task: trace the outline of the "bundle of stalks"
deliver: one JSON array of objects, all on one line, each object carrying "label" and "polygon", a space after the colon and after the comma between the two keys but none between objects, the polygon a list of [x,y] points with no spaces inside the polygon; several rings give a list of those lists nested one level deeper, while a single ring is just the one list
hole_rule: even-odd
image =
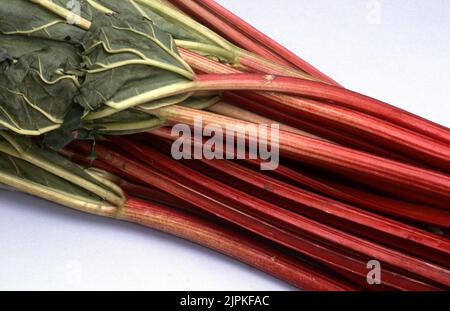
[{"label": "bundle of stalks", "polygon": [[[175,235],[213,249],[251,265],[300,288],[311,290],[445,290],[450,288],[450,240],[447,232],[450,227],[450,129],[370,97],[347,89],[212,0],[88,0],[82,1],[78,16],[67,10],[63,0],[15,0],[0,4],[0,184],[86,212],[136,223]],[[368,281],[368,262],[380,262],[382,279],[373,284]],[[262,156],[263,150],[271,156],[272,163]],[[232,135],[219,136],[225,129]]]}]

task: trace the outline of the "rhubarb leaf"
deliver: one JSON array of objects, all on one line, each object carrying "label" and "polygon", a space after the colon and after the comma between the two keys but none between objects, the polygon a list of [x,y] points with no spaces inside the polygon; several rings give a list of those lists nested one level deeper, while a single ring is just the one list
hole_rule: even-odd
[{"label": "rhubarb leaf", "polygon": [[[159,125],[159,120],[140,111],[122,111],[134,105],[121,109],[119,103],[132,102],[144,94],[177,84],[191,82],[195,76],[189,65],[185,63],[178,53],[173,37],[155,26],[151,20],[133,11],[138,7],[125,1],[120,13],[114,14],[106,13],[109,9],[101,6],[102,2],[81,1],[82,17],[90,21],[89,30],[82,30],[82,36],[77,37],[78,44],[68,44],[58,41],[63,40],[58,34],[58,27],[77,27],[63,22],[54,22],[50,20],[60,17],[38,4],[20,1],[14,2],[22,9],[31,4],[32,10],[23,12],[24,17],[31,13],[45,12],[31,26],[26,24],[14,26],[14,19],[8,18],[0,24],[0,30],[9,34],[1,36],[4,61],[1,65],[7,69],[2,74],[5,80],[1,94],[2,126],[21,134],[34,135],[47,133],[44,142],[55,148],[62,147],[71,141],[75,133],[126,133],[150,129]],[[180,94],[175,96],[148,98],[139,102],[141,108],[147,112],[169,105],[177,104],[188,98],[192,94]],[[85,110],[82,114],[74,115],[67,112],[76,110],[77,103]],[[64,10],[69,7],[63,0],[53,1]],[[11,31],[22,27],[32,27],[33,32]],[[1,9],[7,14],[9,9],[4,4]],[[50,36],[52,40],[42,39]],[[14,97],[9,94],[12,89]],[[28,16],[32,21],[34,16]],[[13,57],[12,64],[9,55]]]},{"label": "rhubarb leaf", "polygon": [[[1,172],[34,182],[40,183],[53,188],[71,193],[83,194],[92,198],[112,201],[117,205],[121,205],[124,200],[122,193],[112,186],[101,181],[94,177],[81,167],[65,158],[54,151],[40,146],[31,139],[23,136],[15,135],[8,133],[4,131],[0,131],[0,153],[2,160],[0,168]],[[23,170],[19,168],[27,167]],[[52,183],[56,180],[60,181]],[[21,165],[14,165],[17,163]]]},{"label": "rhubarb leaf", "polygon": [[162,126],[163,124],[162,120],[147,113],[139,111],[135,109],[128,109],[110,116],[93,121],[85,121],[83,125],[99,134],[118,135],[126,135],[138,133],[150,130]]},{"label": "rhubarb leaf", "polygon": [[71,110],[66,114],[63,124],[59,128],[44,135],[43,143],[47,146],[55,150],[59,150],[62,149],[72,142],[73,138],[80,138],[84,135],[79,134],[81,133],[83,127],[82,124],[82,118],[84,111],[79,105],[73,105]]},{"label": "rhubarb leaf", "polygon": [[96,17],[83,42],[84,50],[83,56],[86,67],[86,79],[82,85],[80,94],[75,100],[87,110],[95,111],[115,103],[127,100],[140,94],[183,81],[189,81],[195,77],[190,67],[183,61],[179,55],[172,37],[156,27],[149,21],[129,15],[122,14],[113,16],[101,15]]},{"label": "rhubarb leaf", "polygon": [[202,43],[215,45],[215,42],[196,29],[189,27],[177,20],[171,17],[167,10],[160,1],[150,0],[96,0],[96,2],[108,8],[117,13],[130,12],[137,16],[142,16],[153,22],[157,27],[166,32],[171,34],[175,39],[191,41]]},{"label": "rhubarb leaf", "polygon": [[7,174],[14,177],[46,187],[53,189],[57,189],[62,192],[69,194],[80,196],[86,198],[101,201],[100,197],[97,196],[65,180],[23,160],[4,154],[0,152],[0,173]]},{"label": "rhubarb leaf", "polygon": [[21,134],[30,135],[38,135],[59,127],[73,103],[72,98],[78,93],[78,78],[74,71],[77,67],[80,59],[75,48],[65,43],[19,36],[6,36],[0,35],[0,48],[5,51],[3,55],[8,55],[0,65],[3,69],[0,73],[0,124],[4,127]]},{"label": "rhubarb leaf", "polygon": [[[85,34],[83,30],[69,23],[70,21],[60,17],[42,7],[27,0],[9,0],[0,2],[0,33],[11,35],[23,35],[69,42],[80,43]],[[84,1],[77,1],[80,5],[80,12],[83,17],[90,18],[92,14],[91,9]],[[53,2],[61,5],[61,7],[66,8],[69,1],[65,0],[54,0]]]}]

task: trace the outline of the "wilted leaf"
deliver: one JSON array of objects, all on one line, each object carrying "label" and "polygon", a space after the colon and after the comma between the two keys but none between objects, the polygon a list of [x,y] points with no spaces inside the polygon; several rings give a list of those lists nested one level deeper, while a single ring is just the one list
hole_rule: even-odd
[{"label": "wilted leaf", "polygon": [[[0,2],[0,33],[7,34],[17,34],[54,40],[79,43],[85,34],[83,30],[71,24],[66,19],[59,17],[45,9],[27,0],[9,0]],[[80,12],[82,16],[90,19],[92,15],[91,8],[82,0],[80,7]],[[54,0],[53,2],[60,4],[63,8],[67,8],[68,0]]]},{"label": "wilted leaf", "polygon": [[27,182],[35,183],[47,188],[56,189],[65,193],[83,197],[89,199],[99,201],[103,201],[101,198],[55,175],[49,173],[23,160],[0,153],[0,172],[6,174],[22,179]]},{"label": "wilted leaf", "polygon": [[82,85],[80,94],[77,98],[77,102],[87,109],[95,111],[101,109],[110,102],[120,102],[152,90],[193,78],[193,73],[189,66],[184,63],[178,53],[174,42],[171,36],[155,27],[150,21],[130,15],[98,16],[94,21],[83,42],[85,52],[83,54],[87,73],[85,81]]},{"label": "wilted leaf", "polygon": [[136,16],[140,15],[145,17],[152,21],[157,27],[166,32],[171,34],[175,39],[192,41],[202,43],[216,45],[215,42],[207,37],[202,33],[190,28],[169,16],[162,11],[157,10],[154,5],[159,3],[158,1],[150,0],[97,0],[95,1],[114,11],[120,13],[128,11],[133,12]]},{"label": "wilted leaf", "polygon": [[67,114],[62,125],[57,129],[45,134],[43,141],[45,145],[55,150],[59,150],[62,149],[72,142],[75,136],[80,136],[79,131],[83,130],[82,121],[82,117],[84,113],[84,109],[78,105],[73,105],[71,109]]},{"label": "wilted leaf", "polygon": [[[93,177],[82,168],[54,151],[37,145],[33,140],[29,138],[0,131],[0,154],[2,157],[2,166],[0,166],[0,171],[8,173],[20,178],[24,178],[33,182],[37,182],[53,188],[71,193],[77,188],[77,193],[88,195],[90,197],[105,200],[120,206],[123,201],[122,194],[117,192],[117,189],[111,187]],[[50,182],[63,179],[59,184]],[[20,166],[13,165],[21,162]],[[23,171],[21,167],[27,167]],[[26,162],[26,164],[21,163]]]},{"label": "wilted leaf", "polygon": [[66,114],[73,104],[73,98],[78,91],[78,78],[75,72],[80,62],[79,51],[69,44],[49,40],[19,36],[8,36],[0,35],[0,47],[4,52],[3,62],[1,62],[0,81],[0,124],[4,127],[21,134],[30,135],[36,135],[44,133],[59,127],[63,121]]}]

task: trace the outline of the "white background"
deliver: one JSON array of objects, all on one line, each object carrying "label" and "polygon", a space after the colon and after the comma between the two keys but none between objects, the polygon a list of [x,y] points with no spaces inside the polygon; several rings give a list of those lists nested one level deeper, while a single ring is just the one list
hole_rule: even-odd
[{"label": "white background", "polygon": [[[146,228],[79,213],[26,195],[0,190],[0,290],[259,290],[288,290],[290,286],[238,262],[198,246]],[[382,0],[378,1],[352,0],[222,0],[221,3],[288,47],[347,87],[381,99],[448,126],[450,121],[450,0]]]}]

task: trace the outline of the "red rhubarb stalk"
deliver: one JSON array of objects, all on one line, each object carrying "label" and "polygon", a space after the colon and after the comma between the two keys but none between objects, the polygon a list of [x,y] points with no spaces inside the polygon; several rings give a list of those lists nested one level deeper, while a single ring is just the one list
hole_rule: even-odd
[{"label": "red rhubarb stalk", "polygon": [[362,140],[367,140],[371,143],[385,148],[387,152],[392,151],[400,155],[400,159],[410,161],[415,161],[450,173],[450,158],[447,153],[450,149],[450,145],[442,143],[421,134],[418,134],[410,130],[366,114],[343,107],[331,107],[318,101],[273,93],[264,95],[252,94],[248,98],[258,100],[265,99],[293,108],[304,117],[313,121],[319,122],[323,126],[330,126],[337,130],[341,130]]},{"label": "red rhubarb stalk", "polygon": [[[293,90],[278,90],[278,91],[300,95],[333,102],[344,107],[370,115],[385,121],[404,128],[431,138],[439,142],[450,144],[450,130],[447,128],[398,108],[361,94],[345,89],[328,85],[312,81],[302,80],[298,82],[297,89]],[[192,52],[181,50],[180,52],[184,59],[194,68],[202,72],[214,74],[224,73],[231,74],[238,74],[240,71]],[[293,98],[285,95],[277,94],[279,96],[271,99],[276,100],[293,108],[297,108]],[[338,107],[325,103],[320,104],[324,106],[332,111]],[[280,77],[277,79],[290,79],[285,77]],[[301,102],[300,107],[306,103]],[[234,90],[231,86],[228,90]]]},{"label": "red rhubarb stalk", "polygon": [[[399,187],[403,187],[411,191],[418,191],[427,195],[432,194],[445,199],[450,199],[450,177],[447,175],[383,158],[333,144],[288,132],[279,131],[279,144],[281,154],[287,157],[334,170],[346,172],[348,175],[359,174],[380,182],[386,182]],[[171,124],[183,123],[195,126],[195,118],[202,117],[204,124],[216,124],[224,128],[241,133],[246,133],[246,129],[254,124],[206,112],[179,106],[172,106],[160,110],[159,115],[164,118]]]},{"label": "red rhubarb stalk", "polygon": [[[264,175],[258,176],[254,171],[227,161],[210,161],[206,160],[202,163],[197,161],[185,161],[187,165],[202,173],[216,178],[229,185],[239,189],[245,187],[247,193],[299,214],[347,232],[405,252],[445,266],[449,266],[450,254],[450,242],[447,238],[433,234],[377,214],[371,213],[337,201],[317,195],[308,191],[294,187]],[[450,218],[442,220],[449,223]]]},{"label": "red rhubarb stalk", "polygon": [[[304,232],[325,241],[333,243],[370,257],[375,258],[392,265],[445,284],[450,286],[450,270],[410,256],[330,227],[251,196],[192,170],[148,147],[135,145],[122,138],[118,137],[114,140],[123,148],[149,165],[174,177],[180,176],[192,185],[198,185],[204,190],[209,191],[212,197],[220,197],[226,200],[225,204],[236,207],[242,205],[242,211],[246,211],[258,217],[262,217],[267,221],[272,222],[279,227],[289,229],[298,232]],[[442,279],[447,276],[448,280]]]},{"label": "red rhubarb stalk", "polygon": [[280,251],[257,238],[252,237],[235,229],[230,228],[172,208],[167,208],[129,197],[126,205],[121,214],[120,219],[136,223],[174,235],[217,251],[263,271],[287,282],[299,288],[310,290],[355,290],[355,287],[343,281],[339,281],[324,273]]},{"label": "red rhubarb stalk", "polygon": [[325,140],[325,139],[294,127],[286,125],[282,123],[277,122],[271,119],[257,114],[248,110],[243,109],[229,103],[229,102],[223,100],[208,108],[207,110],[214,113],[227,116],[236,119],[255,123],[260,124],[264,124],[269,126],[274,124],[278,125],[281,130],[290,132],[309,137],[317,139]]},{"label": "red rhubarb stalk", "polygon": [[402,201],[379,195],[343,184],[315,176],[311,176],[284,166],[280,166],[275,173],[321,192],[348,203],[367,209],[389,215],[412,220],[418,222],[422,222],[443,227],[450,227],[450,210],[442,209]]},{"label": "red rhubarb stalk", "polygon": [[[450,145],[440,143],[422,135],[367,115],[346,108],[336,107],[331,110],[329,106],[309,100],[286,96],[282,94],[268,94],[267,96],[284,104],[317,116],[324,117],[338,122],[344,126],[356,130],[363,131],[372,138],[385,142],[387,146],[406,155],[413,157],[425,163],[450,173]],[[272,91],[313,96],[315,89],[303,83],[311,83],[308,81],[285,77],[263,76],[248,74],[224,75],[220,74],[216,75],[210,74],[206,75],[198,75],[198,90],[237,90]],[[322,95],[334,100],[331,92],[327,91]],[[360,103],[365,102],[361,98]]]},{"label": "red rhubarb stalk", "polygon": [[[219,170],[222,174],[231,176],[252,186],[290,200],[299,204],[311,207],[336,217],[340,217],[349,221],[375,229],[394,236],[426,246],[438,251],[443,252],[450,256],[450,242],[449,240],[430,233],[385,217],[361,210],[352,206],[344,204],[334,200],[322,197],[313,193],[288,184],[253,170],[229,161],[220,161],[198,160],[205,165]],[[447,218],[441,219],[450,227],[450,214],[446,213]]]},{"label": "red rhubarb stalk", "polygon": [[[389,198],[332,181],[325,180],[316,176],[292,169],[284,165],[280,164],[273,173],[278,176],[289,180],[295,183],[309,188],[342,201],[370,210],[393,216],[443,227],[450,227],[450,211],[443,209],[439,209],[429,206],[420,205]],[[165,127],[152,130],[150,134],[169,141],[173,141],[180,138],[172,135],[170,128]],[[259,169],[263,160],[257,159],[247,159],[244,161]],[[235,158],[235,152],[231,153],[225,149],[224,154],[224,158]],[[192,137],[190,142],[192,146],[198,145],[201,146],[202,142],[198,142]]]},{"label": "red rhubarb stalk", "polygon": [[[331,199],[326,198],[291,185],[243,166],[228,161],[214,160],[198,160],[196,161],[185,161],[186,164],[194,169],[239,189],[245,187],[247,193],[251,194],[284,207],[298,213],[337,227],[402,250],[408,253],[420,256],[445,266],[449,265],[450,251],[450,243],[448,239],[385,217],[356,208]],[[162,141],[155,140],[152,136],[152,143],[164,149],[169,146]],[[133,154],[138,154],[142,151],[136,146],[128,145],[128,150],[134,150]],[[450,212],[441,221],[450,226]],[[313,213],[309,208],[314,209]]]},{"label": "red rhubarb stalk", "polygon": [[[350,257],[330,246],[325,247],[312,240],[303,238],[301,236],[293,234],[280,228],[261,221],[256,218],[223,203],[212,199],[197,191],[189,188],[188,184],[169,177],[147,166],[142,165],[108,149],[102,146],[97,145],[96,150],[98,158],[103,161],[107,162],[137,179],[150,185],[172,194],[183,200],[191,202],[205,211],[210,212],[221,218],[236,224],[257,234],[319,260],[319,261],[361,276],[365,279],[367,272],[366,261]],[[386,268],[384,275],[384,283],[389,286],[399,289],[433,289],[434,287],[412,278],[391,271]],[[90,152],[90,147],[87,143],[77,142],[77,148],[86,153]]]},{"label": "red rhubarb stalk", "polygon": [[[344,132],[335,127],[336,125],[331,123],[326,125],[320,123],[324,123],[323,119],[318,120],[314,118],[311,120],[307,119],[306,113],[299,114],[295,109],[286,110],[289,108],[278,102],[270,99],[267,93],[261,94],[260,96],[249,92],[236,93],[228,92],[224,92],[224,98],[231,101],[235,106],[244,108],[251,111],[254,111],[266,117],[270,117],[275,121],[283,122],[288,125],[302,130],[324,139],[349,147],[406,163],[417,165],[421,165],[407,157],[398,154],[374,144],[365,139],[351,133]],[[228,115],[224,113],[220,113],[224,115]],[[245,121],[254,122],[250,120]]]}]

